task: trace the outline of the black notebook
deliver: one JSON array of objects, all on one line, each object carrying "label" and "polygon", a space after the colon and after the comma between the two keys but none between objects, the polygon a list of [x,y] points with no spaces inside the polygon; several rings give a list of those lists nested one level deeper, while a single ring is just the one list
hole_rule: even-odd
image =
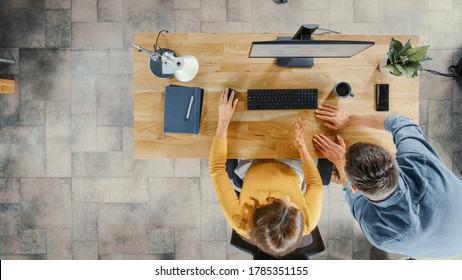
[{"label": "black notebook", "polygon": [[166,86],[165,95],[164,120],[164,132],[169,133],[169,132],[178,133],[187,133],[198,134],[200,129],[200,123],[202,106],[204,90],[198,87],[190,87],[172,85]]}]

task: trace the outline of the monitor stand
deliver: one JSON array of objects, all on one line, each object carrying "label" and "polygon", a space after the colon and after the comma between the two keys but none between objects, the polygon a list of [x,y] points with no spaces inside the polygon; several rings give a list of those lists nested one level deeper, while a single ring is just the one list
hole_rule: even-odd
[{"label": "monitor stand", "polygon": [[[281,58],[277,58],[277,66],[284,67],[313,67],[314,65],[314,59],[312,58],[297,58],[287,57],[283,57]],[[292,40],[292,37],[279,37],[278,35],[277,40]]]}]

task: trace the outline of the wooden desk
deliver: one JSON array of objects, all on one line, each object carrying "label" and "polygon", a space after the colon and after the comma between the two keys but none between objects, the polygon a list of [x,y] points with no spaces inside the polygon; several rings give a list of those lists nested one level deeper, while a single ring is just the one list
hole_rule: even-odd
[{"label": "wooden desk", "polygon": [[[247,58],[252,41],[274,40],[278,36],[290,36],[290,34],[252,33],[170,33],[160,35],[159,45],[175,50],[180,54],[192,54],[198,59],[200,66],[198,75],[189,83],[181,83],[174,78],[165,80],[156,78],[148,69],[148,57],[134,49],[134,158],[208,158],[211,142],[215,133],[218,116],[218,98],[223,88],[230,87],[237,90],[239,102],[229,127],[228,138],[228,150],[230,158],[290,158],[299,156],[293,142],[293,129],[290,121],[299,116],[303,119],[307,119],[309,124],[305,136],[310,153],[317,157],[323,156],[310,144],[314,134],[323,133],[332,138],[338,133],[343,137],[348,145],[360,141],[366,141],[379,144],[394,154],[395,148],[391,137],[387,132],[364,128],[350,128],[338,131],[333,131],[326,128],[320,120],[315,119],[314,110],[295,110],[247,111],[246,90],[252,88],[319,88],[318,104],[333,104],[359,114],[375,114],[375,83],[390,83],[390,111],[395,111],[411,117],[418,123],[419,117],[419,78],[411,79],[396,77],[385,77],[379,71],[377,66],[388,50],[391,35],[327,35],[315,36],[319,39],[367,40],[376,42],[374,46],[350,58],[317,58],[313,68],[291,68],[277,67],[273,58]],[[163,114],[165,86],[170,84],[203,87],[205,91],[200,131],[200,135],[178,134],[163,134]],[[342,80],[351,83],[355,98],[340,99],[333,96],[330,92],[334,85]],[[156,33],[135,34],[134,43],[151,50],[156,37]],[[414,47],[419,45],[419,37],[414,35],[392,35],[398,39],[405,42],[409,37]]]}]

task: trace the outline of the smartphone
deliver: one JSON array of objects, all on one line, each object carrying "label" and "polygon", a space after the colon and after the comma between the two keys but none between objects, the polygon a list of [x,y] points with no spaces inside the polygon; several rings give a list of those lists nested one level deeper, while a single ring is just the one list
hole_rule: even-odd
[{"label": "smartphone", "polygon": [[376,111],[389,111],[389,84],[377,84],[376,87]]}]

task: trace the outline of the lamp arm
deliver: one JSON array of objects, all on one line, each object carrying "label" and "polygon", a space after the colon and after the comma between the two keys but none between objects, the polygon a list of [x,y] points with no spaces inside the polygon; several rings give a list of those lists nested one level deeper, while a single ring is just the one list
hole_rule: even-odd
[{"label": "lamp arm", "polygon": [[138,46],[133,44],[132,46],[137,49],[138,49],[139,52],[143,52],[147,54],[152,57],[160,58],[161,56],[160,54],[156,52],[152,52],[148,50],[141,46]]}]

